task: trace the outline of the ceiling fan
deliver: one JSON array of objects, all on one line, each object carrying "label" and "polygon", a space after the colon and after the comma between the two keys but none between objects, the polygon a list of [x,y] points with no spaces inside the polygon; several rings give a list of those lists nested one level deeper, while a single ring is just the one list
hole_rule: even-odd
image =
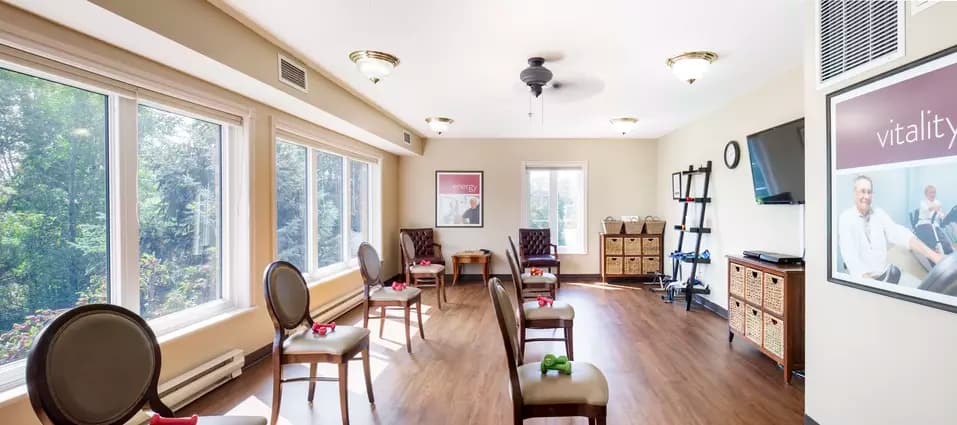
[{"label": "ceiling fan", "polygon": [[604,88],[604,83],[597,78],[576,73],[564,73],[564,77],[556,80],[552,71],[545,66],[547,59],[538,55],[527,59],[528,66],[520,72],[520,79],[523,84],[522,91],[528,91],[533,98],[540,98],[543,93],[549,93],[550,102],[556,102],[561,103],[585,99],[601,92]]}]

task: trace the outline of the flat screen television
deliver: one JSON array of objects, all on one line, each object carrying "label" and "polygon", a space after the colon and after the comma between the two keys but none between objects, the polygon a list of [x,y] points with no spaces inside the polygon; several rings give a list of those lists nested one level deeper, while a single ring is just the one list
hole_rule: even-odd
[{"label": "flat screen television", "polygon": [[805,202],[804,174],[804,119],[802,118],[748,136],[747,140],[755,197],[757,204],[801,204]]}]

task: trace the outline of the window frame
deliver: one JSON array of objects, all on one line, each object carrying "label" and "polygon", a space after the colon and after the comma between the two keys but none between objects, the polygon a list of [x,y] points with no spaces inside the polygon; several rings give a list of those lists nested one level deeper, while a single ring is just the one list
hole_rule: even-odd
[{"label": "window frame", "polygon": [[[588,161],[524,161],[521,163],[522,189],[521,211],[522,217],[521,222],[523,227],[529,227],[529,201],[528,197],[530,192],[528,170],[547,170],[552,171],[549,178],[549,228],[553,230],[551,234],[553,244],[558,246],[558,254],[575,255],[588,255],[588,249],[588,221],[587,217],[588,205]],[[557,180],[555,170],[569,169],[580,170],[582,174],[581,185],[580,226],[579,235],[581,242],[580,247],[564,247],[558,245],[558,232],[552,227],[557,224],[557,205],[558,199]]]}]

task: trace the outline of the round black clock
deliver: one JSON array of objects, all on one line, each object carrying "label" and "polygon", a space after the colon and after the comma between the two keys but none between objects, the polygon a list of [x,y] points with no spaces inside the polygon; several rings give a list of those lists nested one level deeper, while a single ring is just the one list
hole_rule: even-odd
[{"label": "round black clock", "polygon": [[740,159],[740,147],[737,141],[733,141],[728,142],[724,150],[724,161],[726,165],[730,170],[736,168],[739,163]]}]

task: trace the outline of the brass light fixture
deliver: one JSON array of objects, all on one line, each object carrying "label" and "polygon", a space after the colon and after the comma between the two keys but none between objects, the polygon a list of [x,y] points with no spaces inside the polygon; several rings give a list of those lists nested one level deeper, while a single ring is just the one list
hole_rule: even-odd
[{"label": "brass light fixture", "polygon": [[689,52],[673,57],[667,59],[666,63],[680,80],[685,81],[691,84],[700,78],[707,70],[711,63],[717,60],[718,56],[716,53],[708,51],[696,51]]},{"label": "brass light fixture", "polygon": [[624,135],[631,131],[638,122],[638,118],[627,117],[611,118],[610,122],[613,126],[617,132],[619,132]]},{"label": "brass light fixture", "polygon": [[357,67],[359,71],[375,84],[385,77],[389,76],[400,63],[399,59],[395,56],[384,52],[368,50],[358,50],[350,53],[349,58]]},{"label": "brass light fixture", "polygon": [[449,129],[454,120],[450,118],[444,117],[430,117],[425,119],[430,128],[435,132],[440,135]]}]

